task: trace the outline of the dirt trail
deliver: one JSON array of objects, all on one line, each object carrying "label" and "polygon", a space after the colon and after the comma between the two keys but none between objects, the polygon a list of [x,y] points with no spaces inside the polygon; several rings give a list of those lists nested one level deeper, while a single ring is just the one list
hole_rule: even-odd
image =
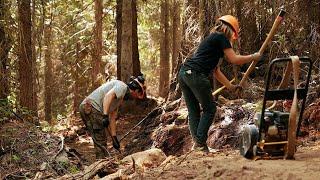
[{"label": "dirt trail", "polygon": [[[220,113],[212,127],[209,140],[210,147],[219,148],[219,152],[204,154],[190,151],[192,143],[184,114],[186,110],[171,111],[166,107],[146,120],[127,137],[121,143],[122,155],[115,151],[108,137],[108,149],[114,157],[119,160],[129,154],[146,150],[157,145],[169,156],[163,164],[153,169],[143,169],[141,173],[134,171],[128,174],[135,179],[261,179],[319,179],[320,169],[320,147],[319,114],[320,100],[306,109],[305,118],[308,126],[304,127],[304,138],[299,138],[299,146],[296,156],[296,160],[248,160],[240,156],[236,142],[237,132],[236,128],[244,124],[252,115],[251,111],[247,111],[236,104],[232,105],[233,114],[228,114],[231,118],[238,119],[227,126],[223,124],[225,114]],[[17,177],[33,179],[37,174],[42,173],[42,179],[61,177],[66,174],[71,174],[83,171],[85,167],[95,162],[95,158],[92,140],[85,131],[83,123],[79,118],[75,118],[70,128],[55,132],[46,132],[29,123],[18,121],[14,121],[2,124],[0,128],[0,179],[13,179]],[[132,110],[121,114],[117,122],[119,127],[117,133],[120,138],[151,111],[154,107],[147,104],[140,109],[127,107]],[[67,158],[62,161],[56,161],[57,155]],[[60,147],[69,148],[65,151],[61,151]],[[69,152],[65,156],[63,152]],[[226,111],[222,107],[222,112]],[[60,138],[64,136],[64,141]]]},{"label": "dirt trail", "polygon": [[193,152],[173,159],[168,164],[160,166],[159,168],[153,169],[144,173],[144,179],[319,179],[320,171],[320,143],[319,141],[308,147],[302,147],[298,149],[295,160],[285,160],[281,159],[269,160],[257,160],[255,161],[246,159],[239,155],[239,151],[232,151],[213,153],[207,155],[197,152]]}]

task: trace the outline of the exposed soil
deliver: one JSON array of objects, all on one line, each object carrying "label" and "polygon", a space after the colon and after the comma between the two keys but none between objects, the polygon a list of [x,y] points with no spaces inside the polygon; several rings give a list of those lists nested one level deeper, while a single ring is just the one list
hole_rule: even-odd
[{"label": "exposed soil", "polygon": [[239,155],[239,151],[225,151],[207,154],[196,152],[189,153],[176,158],[171,159],[168,163],[164,164],[157,168],[151,170],[144,173],[143,179],[318,179],[320,170],[320,141],[314,142],[307,147],[299,147],[294,160],[273,159],[265,160],[248,160]]},{"label": "exposed soil", "polygon": [[[251,121],[256,107],[242,99],[230,100],[219,98],[216,118],[209,132],[208,144],[212,152],[208,154],[196,152],[191,152],[192,141],[187,124],[187,112],[183,102],[178,101],[156,107],[154,103],[145,102],[134,108],[129,103],[118,118],[118,133],[119,139],[125,135],[130,129],[144,118],[146,120],[121,142],[121,154],[113,149],[110,139],[108,139],[108,150],[113,157],[115,165],[109,172],[115,172],[117,167],[117,161],[130,154],[146,150],[153,147],[160,148],[168,157],[165,163],[155,168],[146,169],[137,176],[130,176],[137,179],[190,179],[265,179],[316,179],[320,171],[320,137],[319,120],[320,98],[307,107],[304,114],[302,130],[304,137],[299,139],[299,145],[295,160],[274,159],[270,160],[262,159],[255,161],[246,159],[239,155],[238,146],[238,139],[242,126]],[[29,123],[18,121],[10,121],[3,124],[0,129],[1,145],[0,158],[1,162],[0,173],[0,179],[34,178],[38,176],[44,179],[61,177],[67,174],[72,174],[83,171],[87,167],[96,162],[92,140],[85,130],[82,121],[78,118],[74,118],[68,128],[52,132],[45,132]]]}]

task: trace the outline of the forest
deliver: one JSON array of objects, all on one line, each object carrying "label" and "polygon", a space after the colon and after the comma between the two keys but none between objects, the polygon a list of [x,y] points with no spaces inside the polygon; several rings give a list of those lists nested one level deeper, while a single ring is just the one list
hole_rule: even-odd
[{"label": "forest", "polygon": [[[320,170],[320,0],[124,0],[0,0],[0,179],[232,179],[317,179]],[[208,110],[193,91],[202,121],[207,111],[214,113],[204,137],[207,152],[193,150],[198,140],[192,133],[192,103],[182,82],[181,72],[199,53],[201,45],[216,33],[220,21],[239,37],[226,42],[234,55],[229,56],[229,51],[223,50],[212,71],[205,78],[210,86],[210,102],[214,104],[214,110]],[[105,144],[96,143],[96,131],[88,125],[86,109],[87,101],[90,96],[114,81],[126,86],[125,91],[112,88],[115,99],[108,110],[105,105],[108,92],[102,100],[102,112],[90,103],[90,113],[98,112],[97,118],[103,126]],[[227,20],[222,19],[226,14],[237,18],[238,28]],[[216,69],[225,75],[228,83],[220,82]],[[242,63],[232,63],[230,57],[242,57]],[[105,158],[98,158],[96,153],[98,148],[105,153]],[[135,93],[143,92],[141,97],[133,99]],[[191,69],[186,69],[184,76],[191,73]],[[117,100],[121,91],[123,100]],[[111,112],[116,103],[121,104]],[[196,89],[201,90],[200,81]],[[130,98],[125,100],[129,92]]]}]

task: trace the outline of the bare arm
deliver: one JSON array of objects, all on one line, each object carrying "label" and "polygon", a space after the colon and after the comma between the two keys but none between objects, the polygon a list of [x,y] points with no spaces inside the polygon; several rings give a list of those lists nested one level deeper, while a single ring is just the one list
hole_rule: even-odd
[{"label": "bare arm", "polygon": [[235,64],[239,65],[251,62],[253,60],[254,60],[252,56],[253,55],[237,55],[232,48],[226,48],[228,49],[224,49],[224,53],[227,58],[227,61],[233,64]]},{"label": "bare arm", "polygon": [[103,103],[103,114],[107,114],[111,113],[109,111],[112,100],[116,98],[116,95],[113,89],[112,89],[104,96]]},{"label": "bare arm", "polygon": [[110,124],[108,128],[111,134],[111,136],[116,136],[116,120],[118,109],[115,110],[109,113],[111,114],[109,114],[110,120]]},{"label": "bare arm", "polygon": [[220,67],[218,67],[214,70],[213,74],[214,72],[214,76],[218,81],[229,89],[233,86],[232,85],[231,83],[222,72],[221,73]]}]

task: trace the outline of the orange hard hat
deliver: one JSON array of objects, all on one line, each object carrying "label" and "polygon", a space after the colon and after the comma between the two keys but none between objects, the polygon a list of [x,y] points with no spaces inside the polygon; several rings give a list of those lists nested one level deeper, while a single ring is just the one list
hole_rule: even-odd
[{"label": "orange hard hat", "polygon": [[236,17],[235,17],[231,15],[225,15],[219,18],[219,20],[223,21],[225,23],[226,23],[231,26],[234,32],[234,34],[233,38],[236,39],[238,38],[239,32],[239,23]]}]

